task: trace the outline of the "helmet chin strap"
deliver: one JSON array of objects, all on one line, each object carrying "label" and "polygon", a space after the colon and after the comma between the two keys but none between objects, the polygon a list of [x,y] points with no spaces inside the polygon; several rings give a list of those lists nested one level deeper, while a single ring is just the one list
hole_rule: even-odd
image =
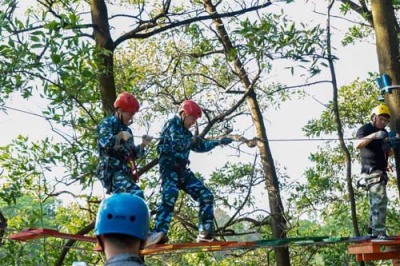
[{"label": "helmet chin strap", "polygon": [[118,119],[122,121],[122,113],[120,108],[118,108],[116,112],[117,116]]},{"label": "helmet chin strap", "polygon": [[375,128],[376,126],[376,115],[373,115],[372,120],[371,118],[371,123]]},{"label": "helmet chin strap", "polygon": [[[121,121],[123,122],[123,110],[122,112],[120,108],[119,107],[116,113],[117,113],[117,118]],[[131,118],[126,125],[127,126],[131,125],[133,123],[133,119]]]}]

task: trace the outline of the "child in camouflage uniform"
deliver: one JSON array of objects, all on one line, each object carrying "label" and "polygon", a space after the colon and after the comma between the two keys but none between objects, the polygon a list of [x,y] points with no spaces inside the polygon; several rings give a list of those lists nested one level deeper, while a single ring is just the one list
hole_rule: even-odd
[{"label": "child in camouflage uniform", "polygon": [[389,108],[385,105],[382,104],[377,106],[372,110],[371,117],[371,122],[364,125],[358,129],[356,136],[359,140],[355,148],[360,149],[361,163],[361,176],[365,185],[368,189],[370,202],[370,230],[372,234],[372,237],[384,240],[388,238],[386,234],[386,214],[388,198],[386,192],[386,186],[388,179],[387,173],[386,173],[388,165],[388,156],[392,151],[389,142],[383,140],[388,137],[388,133],[385,128],[388,124],[390,120],[390,113]]},{"label": "child in camouflage uniform", "polygon": [[102,120],[98,127],[98,138],[97,145],[100,156],[100,160],[97,171],[98,176],[108,193],[113,193],[126,192],[144,198],[143,192],[136,183],[134,174],[135,168],[134,160],[143,157],[145,146],[150,143],[152,137],[146,136],[143,137],[143,144],[135,146],[131,129],[128,126],[132,123],[132,119],[135,113],[139,111],[139,103],[133,95],[126,92],[120,93],[114,103],[115,113]]},{"label": "child in camouflage uniform", "polygon": [[159,164],[162,183],[161,191],[162,197],[158,207],[155,222],[155,227],[152,234],[147,239],[146,246],[164,243],[168,241],[167,235],[174,210],[174,206],[178,196],[179,190],[183,190],[199,203],[199,225],[198,223],[199,234],[197,240],[199,242],[209,242],[213,241],[212,235],[213,231],[214,207],[214,198],[212,193],[194,174],[188,167],[190,150],[197,152],[207,152],[219,145],[226,145],[234,141],[229,138],[223,138],[219,140],[208,140],[194,139],[193,135],[189,130],[202,115],[202,110],[193,100],[185,100],[181,105],[178,112],[180,116],[175,116],[166,123],[163,128],[160,143],[158,144],[157,151],[159,155]]}]

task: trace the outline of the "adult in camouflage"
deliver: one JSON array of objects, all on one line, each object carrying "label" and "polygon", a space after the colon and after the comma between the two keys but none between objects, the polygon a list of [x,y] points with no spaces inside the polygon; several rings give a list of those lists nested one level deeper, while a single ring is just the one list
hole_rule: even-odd
[{"label": "adult in camouflage", "polygon": [[390,112],[388,107],[384,104],[380,104],[373,109],[371,113],[371,121],[358,129],[356,136],[358,140],[356,145],[356,149],[360,149],[361,163],[361,180],[369,192],[370,208],[370,225],[369,232],[373,238],[377,238],[383,240],[388,238],[386,231],[386,214],[388,198],[386,192],[386,185],[388,181],[387,168],[388,170],[388,156],[393,153],[389,141],[387,141],[388,133],[385,128],[390,121]]}]

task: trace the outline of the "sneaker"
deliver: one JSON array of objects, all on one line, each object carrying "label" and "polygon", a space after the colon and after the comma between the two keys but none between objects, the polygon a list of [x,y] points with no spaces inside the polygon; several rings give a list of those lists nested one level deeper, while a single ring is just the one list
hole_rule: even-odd
[{"label": "sneaker", "polygon": [[390,240],[390,237],[388,236],[384,233],[382,234],[377,235],[375,239],[378,240]]},{"label": "sneaker", "polygon": [[204,242],[213,242],[214,240],[211,233],[200,233],[197,238],[197,240],[196,238],[197,243]]},{"label": "sneaker", "polygon": [[157,243],[160,244],[167,244],[165,243],[169,242],[169,237],[167,235],[163,234],[163,235],[159,242]]},{"label": "sneaker", "polygon": [[145,248],[149,246],[157,244],[161,241],[164,236],[164,233],[162,232],[152,232],[154,233],[150,233],[147,238],[145,244]]}]

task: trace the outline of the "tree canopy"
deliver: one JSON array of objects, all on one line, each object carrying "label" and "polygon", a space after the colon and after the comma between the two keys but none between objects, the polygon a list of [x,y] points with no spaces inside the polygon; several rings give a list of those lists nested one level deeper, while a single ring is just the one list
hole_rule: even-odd
[{"label": "tree canopy", "polygon": [[[38,99],[46,105],[34,114],[47,122],[52,133],[39,140],[31,140],[28,132],[17,137],[8,144],[0,147],[0,210],[8,220],[8,228],[3,240],[11,233],[30,227],[46,227],[70,233],[82,232],[91,234],[97,209],[104,193],[95,175],[98,158],[96,147],[96,125],[107,115],[113,113],[113,103],[118,92],[129,91],[136,95],[141,104],[140,112],[135,117],[132,128],[136,139],[146,132],[158,137],[163,122],[176,113],[178,105],[185,99],[193,99],[201,105],[204,115],[194,132],[201,138],[212,139],[224,136],[239,136],[232,146],[217,149],[211,154],[223,162],[212,170],[207,160],[195,161],[197,173],[213,191],[216,199],[216,233],[222,240],[248,240],[323,235],[353,235],[354,218],[364,233],[367,220],[368,204],[365,194],[356,190],[354,196],[348,191],[353,179],[346,179],[346,158],[343,152],[343,144],[348,148],[351,163],[357,163],[359,156],[348,139],[340,145],[328,141],[309,157],[310,164],[304,167],[304,178],[289,176],[285,170],[285,162],[276,162],[270,145],[268,120],[272,111],[277,112],[282,104],[309,96],[307,88],[314,86],[329,87],[337,83],[334,77],[325,78],[339,58],[335,56],[335,48],[372,38],[371,15],[367,13],[369,0],[357,5],[351,1],[339,1],[334,5],[336,12],[346,19],[354,11],[361,15],[345,34],[341,44],[331,43],[330,32],[336,25],[325,25],[328,13],[314,12],[320,23],[299,22],[284,11],[292,1],[141,1],[69,1],[45,0],[29,1],[5,0],[0,9],[0,85],[0,111],[6,113],[15,110],[24,111],[24,106],[9,106],[16,95],[24,98],[28,105]],[[255,265],[275,262],[279,265],[317,264],[339,261],[343,264],[355,261],[341,244],[330,248],[316,248],[312,251],[298,246],[290,250],[286,247],[275,248],[272,254],[268,248],[244,252],[182,254],[175,256],[162,255],[146,258],[150,265]],[[335,138],[343,132],[351,139],[357,127],[368,120],[369,110],[376,102],[379,92],[374,84],[375,72],[363,81],[354,77],[353,83],[337,88],[337,97],[324,104],[320,117],[310,119],[303,129],[306,135],[313,138],[327,136]],[[42,242],[26,243],[4,241],[0,248],[2,260],[10,264],[39,265],[66,265],[79,260],[95,265],[103,261],[101,255],[91,251],[92,245],[83,243],[66,243],[58,239],[47,239]],[[187,194],[180,194],[169,237],[173,242],[191,242],[197,234],[197,205]],[[159,189],[160,183],[154,141],[146,157],[138,162],[141,173],[140,185],[153,212],[160,197]],[[390,232],[397,232],[398,197],[390,202],[388,221]],[[277,80],[273,76],[275,72],[285,73],[299,84]],[[349,202],[355,199],[357,203],[357,217],[351,217],[352,210]],[[254,140],[255,145],[246,145],[242,137]],[[306,7],[311,8],[310,1],[303,1]],[[325,1],[327,6],[336,1]]]}]

